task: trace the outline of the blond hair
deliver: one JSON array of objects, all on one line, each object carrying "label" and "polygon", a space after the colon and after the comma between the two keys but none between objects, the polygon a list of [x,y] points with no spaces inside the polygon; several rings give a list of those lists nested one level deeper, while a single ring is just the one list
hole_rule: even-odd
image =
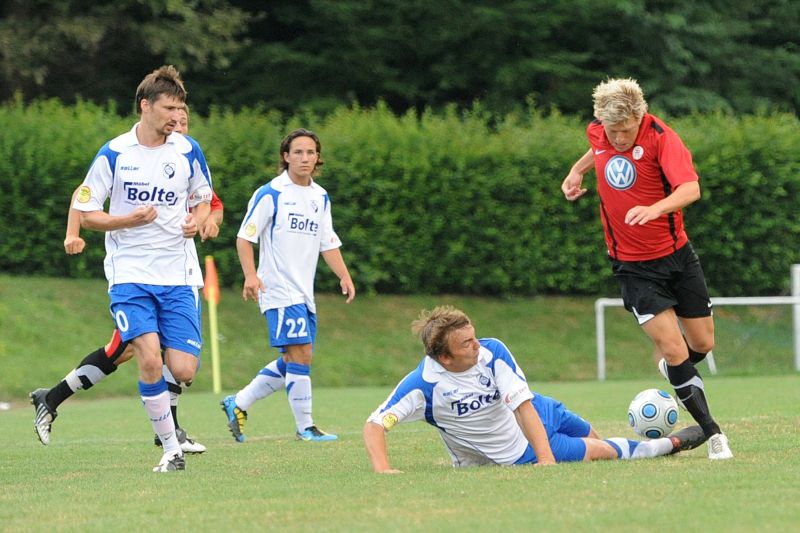
[{"label": "blond hair", "polygon": [[439,306],[430,311],[423,310],[420,314],[418,319],[412,322],[411,330],[421,341],[425,349],[426,354],[438,360],[439,356],[448,354],[448,340],[451,332],[465,327],[471,324],[469,317],[462,311],[450,306]]},{"label": "blond hair", "polygon": [[648,106],[644,98],[642,90],[636,80],[629,78],[624,79],[610,78],[595,87],[592,94],[594,105],[594,115],[600,121],[607,124],[618,124],[624,122],[633,117],[640,120],[648,110]]}]

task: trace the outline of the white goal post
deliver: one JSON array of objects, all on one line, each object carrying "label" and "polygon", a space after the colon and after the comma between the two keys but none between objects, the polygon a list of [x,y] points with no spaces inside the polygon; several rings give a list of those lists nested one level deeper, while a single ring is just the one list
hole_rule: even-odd
[{"label": "white goal post", "polygon": [[[713,306],[728,305],[793,305],[794,366],[796,371],[800,371],[800,264],[794,264],[791,268],[791,282],[792,296],[756,297],[725,297],[711,298]],[[595,301],[597,357],[597,378],[601,381],[606,380],[606,347],[605,324],[605,307],[623,307],[623,302],[621,298],[600,298]],[[708,361],[712,373],[716,372],[712,353]]]}]

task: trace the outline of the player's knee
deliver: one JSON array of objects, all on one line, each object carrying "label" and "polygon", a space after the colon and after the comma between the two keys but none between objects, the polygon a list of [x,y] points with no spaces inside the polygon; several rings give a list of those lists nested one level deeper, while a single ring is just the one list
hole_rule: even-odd
[{"label": "player's knee", "polygon": [[702,354],[706,354],[714,349],[714,337],[707,338],[698,340],[694,340],[689,346],[690,351]]}]

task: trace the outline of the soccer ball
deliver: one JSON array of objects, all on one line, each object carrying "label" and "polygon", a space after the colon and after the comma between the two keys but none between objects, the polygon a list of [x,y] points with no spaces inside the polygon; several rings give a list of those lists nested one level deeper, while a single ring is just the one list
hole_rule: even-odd
[{"label": "soccer ball", "polygon": [[660,438],[670,434],[678,421],[678,405],[671,395],[663,390],[655,389],[647,389],[637,394],[630,404],[628,411],[629,424],[638,435],[651,439]]}]

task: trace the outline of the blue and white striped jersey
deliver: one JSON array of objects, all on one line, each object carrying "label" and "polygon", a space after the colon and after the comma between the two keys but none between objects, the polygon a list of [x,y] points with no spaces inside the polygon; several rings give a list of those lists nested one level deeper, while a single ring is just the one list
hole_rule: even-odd
[{"label": "blue and white striped jersey", "polygon": [[255,191],[248,204],[247,212],[238,232],[238,237],[259,245],[259,255],[257,273],[267,291],[260,292],[259,305],[262,313],[269,309],[285,307],[297,304],[306,304],[311,312],[315,314],[314,281],[320,253],[340,247],[342,243],[333,228],[330,200],[325,189],[312,181],[309,186],[301,186],[294,183],[286,171]]},{"label": "blue and white striped jersey", "polygon": [[202,150],[194,140],[176,133],[169,135],[164,145],[153,148],[140,145],[136,136],[137,122],[130,131],[111,140],[100,149],[90,167],[73,205],[75,209],[86,212],[103,210],[105,201],[110,197],[109,215],[124,215],[141,206],[153,205],[158,211],[157,219],[150,224],[106,232],[105,245],[106,249],[105,272],[110,286],[123,283],[134,283],[173,286],[182,285],[203,287],[203,280],[193,239],[184,239],[181,227],[191,207],[211,199],[211,176]]},{"label": "blue and white striped jersey", "polygon": [[430,356],[424,357],[419,366],[402,380],[383,404],[367,420],[382,425],[387,432],[398,423],[423,420],[437,428],[451,457],[454,466],[466,466],[486,464],[512,465],[523,455],[529,445],[512,412],[524,401],[530,401],[533,397],[523,372],[506,346],[499,339],[485,338],[479,341],[481,345],[477,364],[463,373],[450,373]]}]

